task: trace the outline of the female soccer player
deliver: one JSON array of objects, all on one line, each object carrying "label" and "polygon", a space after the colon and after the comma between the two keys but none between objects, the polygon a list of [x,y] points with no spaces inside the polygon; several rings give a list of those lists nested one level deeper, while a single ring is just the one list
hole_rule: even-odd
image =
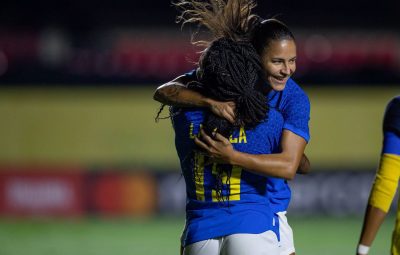
[{"label": "female soccer player", "polygon": [[[370,194],[360,238],[357,250],[357,255],[367,255],[370,247],[389,209],[396,192],[400,175],[400,95],[391,100],[387,106],[383,123],[383,132],[384,136],[382,152],[379,167]],[[391,255],[400,255],[400,206],[397,215],[396,226],[392,238]]]},{"label": "female soccer player", "polygon": [[[287,27],[277,20],[272,19],[261,22],[253,30],[253,34],[251,38],[253,45],[261,57],[264,70],[264,77],[265,83],[259,89],[265,93],[270,108],[278,109],[282,114],[285,120],[281,140],[281,153],[252,155],[241,153],[237,150],[233,150],[230,144],[223,138],[217,135],[217,140],[212,140],[205,135],[207,143],[202,143],[196,138],[197,143],[202,146],[214,157],[221,158],[227,162],[249,169],[264,171],[263,174],[289,179],[293,178],[309,138],[308,122],[309,118],[309,103],[308,98],[298,85],[290,77],[296,69],[296,51],[294,37]],[[197,78],[191,73],[180,77],[159,87],[154,95],[155,99],[163,103],[175,105],[208,107],[214,113],[227,119],[233,123],[235,119],[235,110],[233,102],[222,102],[188,89],[184,86],[191,80]],[[292,232],[287,222],[285,214],[290,198],[290,190],[285,180],[277,178],[268,178],[268,188],[272,210],[280,216],[280,239],[282,248],[281,255],[293,254],[295,250],[293,245]],[[287,174],[284,177],[278,174]]]},{"label": "female soccer player", "polygon": [[[262,255],[279,255],[278,241],[274,214],[267,196],[267,178],[262,176],[258,173],[228,164],[206,163],[208,157],[195,144],[198,136],[211,126],[209,130],[213,131],[214,126],[225,126],[217,124],[218,120],[209,117],[213,115],[201,108],[187,108],[173,107],[171,112],[175,134],[175,143],[186,185],[187,196],[185,229],[181,238],[184,255]],[[234,145],[235,149],[252,153],[271,153],[278,151],[283,122],[282,114],[275,109],[271,108],[263,114],[263,118],[258,124],[249,130],[247,123],[244,127],[237,127],[231,133],[230,140]],[[225,69],[224,73],[203,72],[202,79],[209,80],[209,76],[227,78],[230,81],[220,80],[213,86],[225,88],[227,84],[241,87],[245,82],[238,77],[257,78],[257,72],[247,72],[252,66],[246,59],[240,62],[244,65],[235,65],[228,61],[228,56],[237,56],[242,59],[240,52],[229,53],[230,48],[242,48],[237,45],[233,47],[226,45],[222,48],[215,49],[222,39],[218,39],[208,48],[203,63],[208,62],[208,58],[213,59],[220,69]],[[238,108],[246,107],[252,95],[244,95],[249,98],[233,98],[238,104]],[[254,99],[267,106],[265,98],[261,95],[260,100]],[[243,121],[252,122],[243,115]],[[200,72],[206,69],[200,64]],[[253,111],[259,109],[252,107],[248,107]],[[249,94],[257,91],[252,88]],[[224,137],[217,133],[216,137]],[[232,45],[237,43],[228,42]]]}]

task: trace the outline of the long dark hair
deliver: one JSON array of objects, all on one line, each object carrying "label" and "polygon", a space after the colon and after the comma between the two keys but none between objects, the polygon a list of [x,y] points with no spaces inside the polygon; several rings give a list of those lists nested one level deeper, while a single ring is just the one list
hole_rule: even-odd
[{"label": "long dark hair", "polygon": [[[196,90],[207,96],[220,101],[234,101],[236,106],[235,110],[236,120],[233,125],[226,120],[217,116],[210,112],[206,114],[203,127],[210,136],[215,130],[228,138],[235,127],[242,126],[250,128],[267,119],[268,106],[266,97],[259,91],[255,89],[258,82],[261,82],[262,72],[262,67],[259,55],[251,42],[255,26],[259,25],[259,17],[251,13],[256,4],[254,0],[181,0],[173,4],[181,10],[181,15],[176,19],[183,24],[193,23],[209,31],[210,40],[195,40],[196,31],[193,35],[192,42],[197,45],[204,47],[198,63],[199,67],[197,71],[197,81],[188,84],[188,87]],[[226,184],[230,182],[231,169],[220,166],[216,168],[217,172],[215,186],[218,200],[224,200],[225,196],[229,202],[229,194],[222,196],[223,183],[223,176],[227,175]],[[194,180],[197,174],[194,170]]]},{"label": "long dark hair", "polygon": [[253,47],[247,42],[236,42],[229,39],[222,38],[213,42],[204,54],[200,63],[197,73],[198,81],[188,85],[189,88],[194,87],[198,89],[204,95],[220,101],[234,101],[236,106],[235,112],[236,116],[235,123],[230,123],[226,120],[211,113],[207,114],[203,127],[208,134],[212,134],[215,130],[227,137],[231,134],[234,127],[243,126],[247,128],[251,128],[266,119],[268,110],[265,96],[254,88],[260,80],[262,69],[259,56]]},{"label": "long dark hair", "polygon": [[203,127],[208,135],[216,130],[226,137],[230,135],[234,126],[243,126],[250,128],[255,126],[266,118],[268,110],[266,99],[261,92],[255,90],[256,84],[261,81],[262,67],[260,58],[250,41],[253,35],[254,28],[259,22],[259,17],[250,12],[256,5],[254,0],[182,0],[173,4],[182,11],[176,20],[183,24],[194,23],[201,27],[205,27],[210,33],[210,39],[193,41],[196,45],[206,47],[199,59],[197,74],[198,81],[188,85],[190,87],[199,90],[202,94],[220,101],[234,101],[236,106],[236,122],[232,125],[227,121],[211,113],[207,114]]}]

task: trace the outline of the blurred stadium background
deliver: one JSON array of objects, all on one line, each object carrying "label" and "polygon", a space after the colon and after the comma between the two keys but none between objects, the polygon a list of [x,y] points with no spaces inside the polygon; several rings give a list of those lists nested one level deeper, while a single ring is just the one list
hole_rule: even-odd
[{"label": "blurred stadium background", "polygon": [[[6,1],[0,3],[0,255],[41,254],[178,254],[179,238],[184,222],[185,192],[175,152],[173,134],[169,120],[153,122],[160,105],[152,100],[152,93],[157,86],[192,68],[191,60],[196,60],[196,49],[190,43],[190,31],[174,23],[176,12],[169,1],[122,1],[101,2],[90,0],[78,2],[57,1]],[[306,152],[312,162],[313,173],[308,176],[298,176],[291,183],[293,198],[288,216],[294,230],[298,254],[353,254],[361,227],[363,213],[379,158],[382,137],[381,123],[386,102],[400,92],[400,36],[397,13],[400,8],[399,1],[370,2],[338,0],[326,3],[258,0],[257,14],[267,18],[277,15],[292,28],[298,42],[298,70],[294,77],[309,94],[312,106],[310,127],[312,138]],[[393,204],[391,216],[386,220],[370,254],[388,254],[392,227],[394,223]]]}]

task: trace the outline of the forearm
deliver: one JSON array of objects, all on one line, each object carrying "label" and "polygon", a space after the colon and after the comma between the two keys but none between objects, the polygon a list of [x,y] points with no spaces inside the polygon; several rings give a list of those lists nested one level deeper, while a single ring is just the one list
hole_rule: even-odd
[{"label": "forearm", "polygon": [[366,246],[371,246],[380,227],[383,222],[392,202],[393,198],[395,195],[398,183],[400,164],[400,159],[397,155],[387,154],[382,154],[379,166],[370,195],[361,233],[359,243]]},{"label": "forearm", "polygon": [[[282,152],[278,154],[263,154],[255,155],[243,153],[236,151],[234,151],[230,158],[231,164],[238,165],[245,169],[262,175],[283,178],[289,180],[293,179],[298,168],[309,167],[309,162],[304,153],[306,141],[301,137],[288,130],[284,130],[281,139],[281,146]],[[304,154],[303,165],[299,167],[300,162]]]},{"label": "forearm", "polygon": [[216,132],[214,140],[201,129],[201,137],[204,141],[196,137],[195,139],[195,143],[202,148],[212,157],[228,164],[235,165],[260,175],[282,178],[290,180],[293,179],[299,166],[300,161],[304,153],[306,142],[304,139],[289,131],[284,130],[281,138],[281,146],[282,152],[275,154],[249,154],[235,150],[229,140]]},{"label": "forearm", "polygon": [[182,83],[172,81],[165,84],[159,87],[155,92],[153,99],[167,105],[170,105],[184,107],[210,107],[211,99],[207,98],[200,93],[189,89],[185,87]]},{"label": "forearm", "polygon": [[380,209],[370,205],[368,205],[366,211],[362,230],[359,243],[367,246],[371,246],[374,239],[381,225],[385,218],[386,214],[386,212],[385,212]]},{"label": "forearm", "polygon": [[299,164],[299,166],[297,170],[297,174],[308,174],[311,170],[311,166],[310,162],[308,158],[305,154],[303,154]]},{"label": "forearm", "polygon": [[300,158],[296,158],[282,153],[278,154],[261,154],[257,155],[244,153],[238,151],[234,151],[229,161],[230,164],[239,166],[247,170],[261,175],[282,178],[289,180],[293,179],[296,173]]}]

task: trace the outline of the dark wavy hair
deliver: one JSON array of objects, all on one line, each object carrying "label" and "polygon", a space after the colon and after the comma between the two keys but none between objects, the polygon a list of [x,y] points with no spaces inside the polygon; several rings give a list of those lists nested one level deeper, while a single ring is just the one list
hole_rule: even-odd
[{"label": "dark wavy hair", "polygon": [[[268,109],[267,99],[260,91],[256,90],[257,83],[261,82],[262,72],[262,67],[259,54],[251,42],[254,30],[260,23],[259,17],[251,13],[256,4],[254,0],[181,0],[173,4],[182,12],[176,20],[184,25],[190,23],[197,24],[199,28],[206,28],[209,32],[209,40],[195,40],[197,32],[192,35],[192,43],[198,46],[205,47],[199,59],[197,73],[197,81],[189,83],[188,87],[196,90],[208,97],[221,101],[235,101],[235,123],[231,124],[226,120],[217,116],[210,112],[206,113],[203,128],[210,136],[215,130],[226,137],[230,136],[235,127],[243,126],[248,129],[267,119]],[[225,197],[222,192],[223,188],[222,176],[227,175],[226,185],[230,182],[231,170],[219,165],[217,169],[215,188],[219,201],[229,200],[229,193]],[[197,174],[194,170],[194,180]]]}]

